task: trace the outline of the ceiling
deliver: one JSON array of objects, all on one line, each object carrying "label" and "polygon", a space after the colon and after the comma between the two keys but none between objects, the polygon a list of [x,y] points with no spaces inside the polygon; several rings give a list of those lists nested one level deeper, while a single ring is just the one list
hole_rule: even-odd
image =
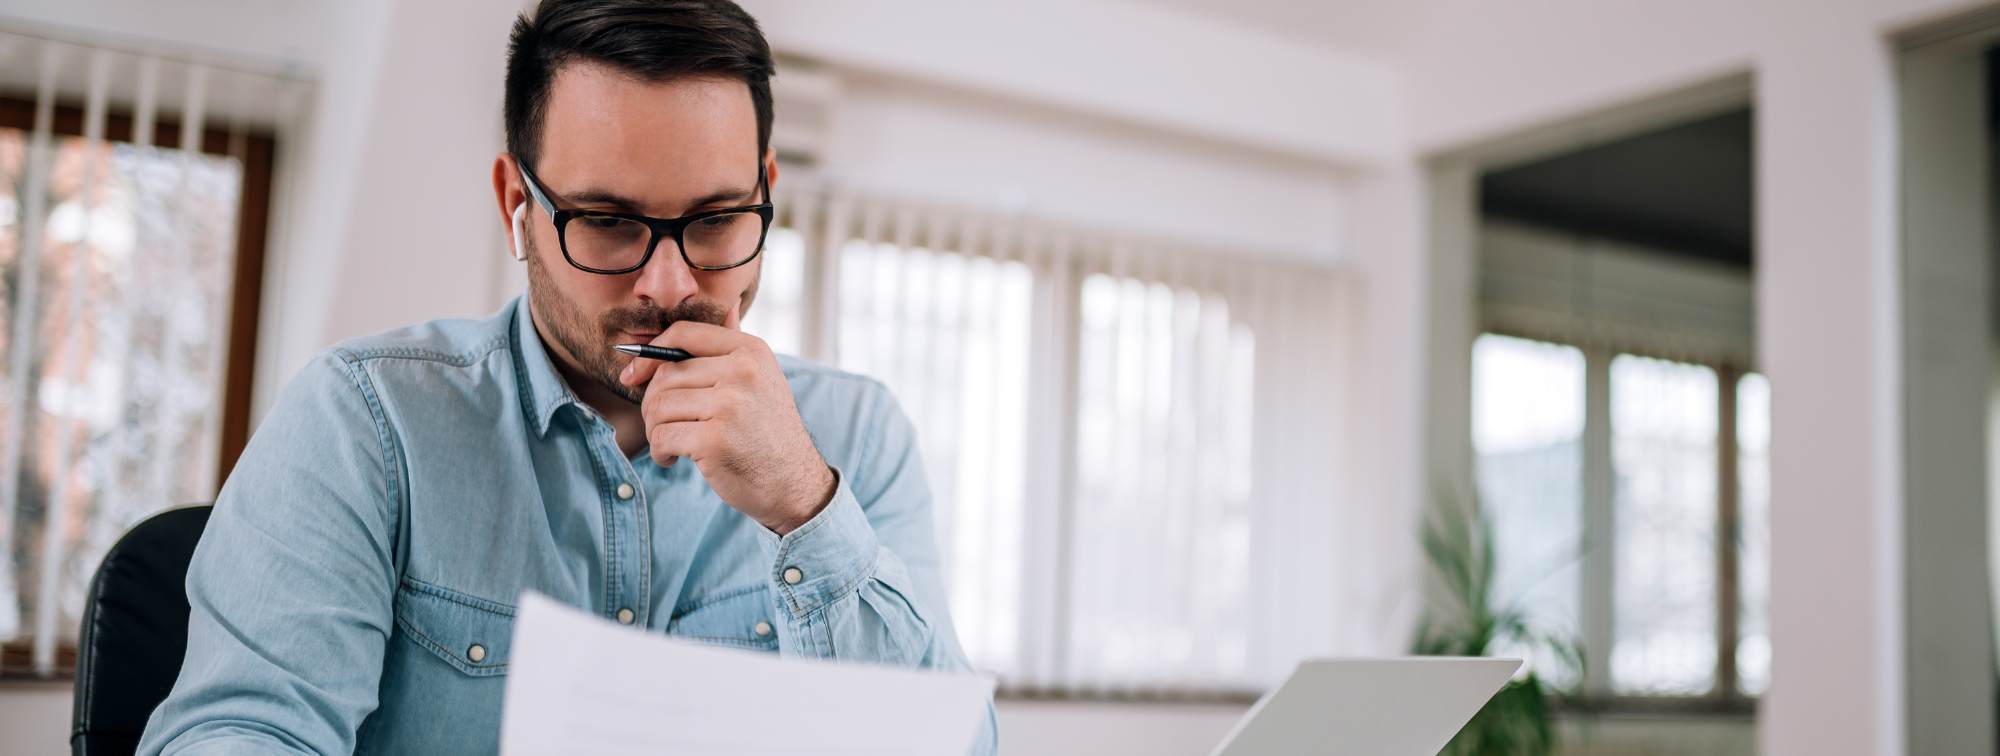
[{"label": "ceiling", "polygon": [[1751,110],[1745,108],[1533,162],[1492,171],[1481,177],[1480,192],[1482,214],[1623,242],[1672,255],[1707,260],[1747,268],[1753,265],[1753,126]]},{"label": "ceiling", "polygon": [[1414,32],[1424,13],[1438,3],[1425,3],[1418,0],[1340,0],[1332,2],[1300,2],[1296,0],[1143,0],[1148,4],[1171,8],[1306,43],[1337,50],[1394,58]]}]

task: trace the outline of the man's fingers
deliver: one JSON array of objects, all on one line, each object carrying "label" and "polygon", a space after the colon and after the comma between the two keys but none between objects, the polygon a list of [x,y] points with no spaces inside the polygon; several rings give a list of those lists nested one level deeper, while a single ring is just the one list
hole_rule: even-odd
[{"label": "man's fingers", "polygon": [[730,353],[752,341],[758,341],[755,337],[740,331],[697,321],[685,320],[675,322],[651,341],[656,346],[680,348],[698,357],[712,356]]},{"label": "man's fingers", "polygon": [[711,420],[723,409],[721,405],[722,391],[712,387],[695,387],[685,388],[663,387],[657,383],[650,386],[642,399],[641,408],[644,423],[649,427],[664,423]]},{"label": "man's fingers", "polygon": [[764,349],[764,342],[756,337],[739,331],[696,321],[677,321],[650,342],[654,346],[679,348],[694,355],[696,359],[673,363],[649,359],[631,358],[619,376],[620,382],[630,386],[644,385],[651,380],[656,372],[674,365],[687,365],[703,358],[727,355],[746,348]]},{"label": "man's fingers", "polygon": [[729,369],[725,363],[730,357],[699,357],[675,363],[641,358],[632,358],[620,374],[619,381],[627,386],[649,386],[664,383],[669,387],[694,387],[718,385],[727,377]]},{"label": "man's fingers", "polygon": [[713,423],[698,421],[661,422],[648,427],[647,438],[651,457],[662,467],[670,466],[681,456],[700,456],[706,450],[712,431]]}]

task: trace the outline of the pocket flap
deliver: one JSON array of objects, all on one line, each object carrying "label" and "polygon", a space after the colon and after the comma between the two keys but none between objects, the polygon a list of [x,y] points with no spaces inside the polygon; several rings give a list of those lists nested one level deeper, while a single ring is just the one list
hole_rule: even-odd
[{"label": "pocket flap", "polygon": [[667,628],[669,634],[709,643],[759,649],[775,649],[778,641],[773,619],[776,607],[769,588],[760,585],[736,590],[720,592],[713,597],[677,609]]},{"label": "pocket flap", "polygon": [[509,659],[514,607],[478,598],[406,577],[398,590],[396,600],[396,623],[413,641],[466,674],[480,676],[504,674]]}]

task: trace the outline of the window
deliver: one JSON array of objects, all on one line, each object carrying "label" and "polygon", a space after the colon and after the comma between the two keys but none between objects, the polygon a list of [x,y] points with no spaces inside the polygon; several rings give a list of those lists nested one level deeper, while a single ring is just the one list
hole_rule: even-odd
[{"label": "window", "polygon": [[[1200,260],[1194,252],[1092,235],[1012,218],[988,219],[792,184],[781,190],[760,293],[744,327],[775,345],[885,382],[915,424],[933,492],[944,577],[959,638],[976,666],[999,675],[1004,691],[1060,695],[1239,695],[1275,680],[1307,647],[1261,630],[1260,619],[1293,616],[1300,600],[1272,570],[1297,569],[1321,589],[1328,579],[1286,542],[1269,507],[1287,504],[1285,490],[1321,490],[1330,453],[1322,436],[1287,431],[1289,421],[1323,435],[1332,424],[1330,398],[1309,390],[1290,403],[1259,402],[1274,375],[1266,351],[1286,347],[1296,370],[1325,370],[1323,330],[1279,327],[1251,305],[1290,296],[1308,321],[1329,297],[1333,275],[1242,260]],[[1315,458],[1313,467],[1287,461],[1286,453]],[[1280,448],[1258,460],[1262,443]]]},{"label": "window", "polygon": [[940,545],[951,557],[946,570],[946,589],[954,599],[960,639],[968,653],[994,668],[1011,668],[1019,640],[1017,625],[1004,619],[1019,616],[1019,570],[979,569],[979,565],[1013,564],[1020,551],[1024,498],[1028,376],[1026,360],[1031,299],[1030,274],[1022,262],[853,239],[840,248],[839,366],[889,384],[915,425],[932,490],[943,504],[936,509]]},{"label": "window", "polygon": [[1764,377],[1727,368],[1490,334],[1478,338],[1474,348],[1474,438],[1482,503],[1495,523],[1498,589],[1503,600],[1524,601],[1543,629],[1572,636],[1584,645],[1585,669],[1569,669],[1554,659],[1533,659],[1557,686],[1589,699],[1708,698],[1730,702],[1757,695],[1767,686],[1769,663],[1764,607],[1768,594],[1767,470],[1769,389]]},{"label": "window", "polygon": [[[209,500],[247,437],[250,375],[274,144],[271,134],[217,116],[203,120],[202,68],[32,41],[13,50],[42,50],[43,89],[31,100],[0,98],[0,359],[7,360],[0,392],[0,565],[0,675],[70,675],[85,590],[104,552],[132,523],[169,506]],[[58,103],[55,72],[66,64],[90,70],[84,107]],[[153,92],[161,80],[185,75],[187,96],[174,118],[157,118]],[[137,76],[140,105],[118,113],[104,95],[113,76]]]},{"label": "window", "polygon": [[1616,483],[1613,504],[1613,643],[1609,673],[1614,693],[1690,695],[1707,691],[1715,684],[1718,579],[1716,558],[1718,407],[1716,371],[1703,366],[1618,354],[1611,363],[1612,459]]},{"label": "window", "polygon": [[1770,579],[1769,488],[1770,392],[1768,380],[1760,374],[1745,374],[1737,381],[1735,432],[1738,446],[1739,502],[1739,530],[1736,547],[1739,572],[1738,583],[1741,618],[1734,650],[1738,686],[1745,695],[1760,695],[1769,687],[1771,650],[1768,634],[1768,608]]},{"label": "window", "polygon": [[765,248],[760,255],[762,259],[758,292],[742,325],[744,330],[761,336],[776,352],[795,355],[802,353],[803,260],[805,239],[796,229],[773,225],[767,234]]},{"label": "window", "polygon": [[[1232,315],[1225,300],[1160,283],[1100,274],[1084,279],[1082,295],[1074,532],[1070,536],[1079,557],[1068,577],[1072,588],[1068,658],[1076,660],[1075,679],[1085,685],[1108,686],[1138,681],[1167,686],[1174,675],[1188,681],[1227,680],[1248,668],[1252,633],[1250,481],[1255,352],[1254,333]],[[1205,470],[1169,463],[1173,460],[1208,460]]]},{"label": "window", "polygon": [[[1582,484],[1585,371],[1583,352],[1575,348],[1501,336],[1479,338],[1474,351],[1474,436],[1480,504],[1488,514],[1497,547],[1494,589],[1502,601],[1522,606],[1540,629],[1573,637],[1580,631],[1578,601],[1582,590],[1580,557],[1583,543],[1584,503]],[[1535,666],[1557,687],[1570,687],[1580,681],[1582,672],[1539,649],[1530,649]]]}]

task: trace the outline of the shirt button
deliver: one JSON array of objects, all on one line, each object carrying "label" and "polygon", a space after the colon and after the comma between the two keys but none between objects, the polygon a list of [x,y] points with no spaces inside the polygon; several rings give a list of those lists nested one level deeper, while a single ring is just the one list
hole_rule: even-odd
[{"label": "shirt button", "polygon": [[622,624],[631,625],[634,620],[634,612],[628,608],[620,608],[616,615],[618,621]]},{"label": "shirt button", "polygon": [[789,585],[796,585],[803,580],[803,573],[798,567],[787,567],[782,574],[783,581]]},{"label": "shirt button", "polygon": [[631,500],[635,494],[635,489],[630,483],[620,483],[616,490],[616,495],[619,500]]},{"label": "shirt button", "polygon": [[753,633],[758,637],[768,637],[772,632],[773,628],[768,622],[762,621],[758,621],[753,628]]},{"label": "shirt button", "polygon": [[472,644],[468,649],[466,653],[467,659],[474,663],[480,663],[486,658],[486,650],[481,644]]}]

